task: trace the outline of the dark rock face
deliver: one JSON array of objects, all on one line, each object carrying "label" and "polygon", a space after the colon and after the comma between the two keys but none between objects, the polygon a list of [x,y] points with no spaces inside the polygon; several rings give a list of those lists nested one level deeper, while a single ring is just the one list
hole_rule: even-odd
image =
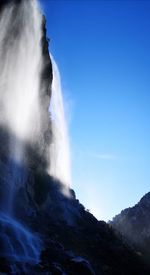
[{"label": "dark rock face", "polygon": [[5,6],[9,4],[14,3],[18,4],[23,0],[1,0],[0,3],[0,9],[1,9]]},{"label": "dark rock face", "polygon": [[134,207],[123,210],[119,215],[115,216],[111,224],[115,229],[123,235],[126,239],[141,255],[149,264],[150,250],[150,193],[147,193]]},{"label": "dark rock face", "polygon": [[32,232],[36,232],[43,243],[43,247],[39,264],[25,264],[26,273],[23,273],[23,267],[21,263],[6,257],[1,267],[0,264],[0,272],[10,269],[12,273],[12,266],[15,265],[15,269],[19,270],[20,274],[57,274],[80,275],[91,274],[102,275],[106,274],[123,275],[148,275],[149,272],[142,262],[139,256],[122,241],[113,230],[105,222],[97,221],[93,215],[86,211],[76,198],[74,192],[70,190],[70,196],[66,197],[61,193],[62,184],[49,177],[46,173],[32,170],[30,176],[26,182],[25,187],[19,190],[16,196],[15,213],[17,220]]}]

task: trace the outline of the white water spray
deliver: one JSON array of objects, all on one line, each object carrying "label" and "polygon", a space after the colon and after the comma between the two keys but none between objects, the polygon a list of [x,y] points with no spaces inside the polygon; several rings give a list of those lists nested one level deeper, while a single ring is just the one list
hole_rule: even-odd
[{"label": "white water spray", "polygon": [[[14,175],[13,177],[8,175],[6,180],[9,190],[6,200],[7,208],[4,204],[7,213],[13,208],[13,200],[16,185],[20,182],[20,167],[24,165],[24,155],[25,157],[24,147],[27,142],[30,145],[39,138],[41,128],[40,97],[40,84],[42,65],[42,51],[41,46],[42,32],[41,28],[42,24],[42,16],[39,10],[38,5],[36,0],[29,0],[31,1],[22,0],[20,4],[14,4],[13,2],[5,7],[1,14],[0,21],[0,92],[0,126],[8,131],[9,135],[9,141],[7,150],[8,160],[7,167],[9,165],[10,175]],[[22,185],[25,183],[22,179]]]},{"label": "white water spray", "polygon": [[1,13],[0,22],[0,127],[8,132],[9,137],[7,152],[7,156],[5,185],[7,192],[5,192],[4,203],[1,207],[4,213],[0,212],[0,241],[4,246],[1,252],[1,256],[11,258],[20,261],[38,263],[41,250],[41,243],[38,238],[31,233],[22,225],[16,221],[13,215],[14,198],[17,184],[24,185],[26,177],[25,173],[22,168],[24,164],[25,143],[31,145],[38,140],[41,128],[40,97],[40,84],[42,65],[42,50],[41,46],[42,32],[42,18],[36,0],[22,0],[21,2],[7,5]]},{"label": "white water spray", "polygon": [[[28,156],[26,159],[26,154],[33,154],[32,150],[37,149],[37,154],[34,158],[42,156],[41,151],[46,149],[45,141],[43,137],[48,127],[48,115],[44,109],[45,105],[46,96],[41,89],[42,74],[44,69],[42,47],[41,43],[42,39],[42,17],[37,4],[37,0],[22,0],[20,3],[14,2],[16,4],[6,5],[5,9],[1,12],[0,23],[0,129],[4,129],[8,134],[8,142],[5,143],[10,147],[6,149],[6,159],[4,163],[6,167],[5,187],[8,192],[4,192],[4,205],[1,201],[0,224],[0,244],[4,238],[4,248],[1,252],[1,257],[7,257],[19,261],[38,263],[42,247],[41,241],[24,227],[14,216],[13,213],[17,191],[19,185],[24,186],[26,182],[28,170],[24,164],[28,164]],[[53,142],[50,148],[50,174],[55,178],[61,181],[65,186],[69,186],[71,182],[69,148],[68,136],[59,73],[56,63],[52,58],[53,68],[53,78],[51,107]],[[2,138],[1,143],[4,143]]]},{"label": "white water spray", "polygon": [[65,185],[69,187],[71,183],[70,155],[69,142],[67,123],[65,115],[64,104],[62,89],[61,84],[60,75],[56,62],[55,62],[53,57],[51,56],[52,63],[53,69],[52,95],[51,100],[50,109],[52,120],[52,129],[53,139],[52,143],[50,147],[50,175],[59,180]]},{"label": "white water spray", "polygon": [[[11,4],[6,7],[3,12],[0,19],[0,76],[0,124],[8,129],[14,136],[18,140],[28,141],[36,138],[40,127],[40,115],[39,102],[40,82],[41,62],[42,58],[41,47],[41,29],[42,19],[37,5],[37,1],[33,0],[28,1],[24,0],[15,11],[15,5]],[[15,158],[15,161],[20,162],[23,154],[22,143],[15,142],[16,140],[11,140],[10,151],[11,157]],[[16,18],[14,15],[16,12]]]}]

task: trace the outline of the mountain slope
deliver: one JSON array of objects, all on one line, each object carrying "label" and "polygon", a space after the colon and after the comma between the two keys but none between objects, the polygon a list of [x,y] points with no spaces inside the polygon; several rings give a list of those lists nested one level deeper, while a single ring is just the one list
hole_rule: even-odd
[{"label": "mountain slope", "polygon": [[144,259],[149,263],[150,255],[150,192],[143,196],[142,198],[134,207],[128,208],[122,211],[119,215],[115,216],[111,224],[115,229],[123,235],[126,239],[136,250],[141,252]]},{"label": "mountain slope", "polygon": [[[5,272],[10,275],[13,267],[19,270],[20,274],[62,274],[75,275],[79,274],[83,275],[94,274],[134,275],[138,275],[149,274],[149,272],[142,262],[139,256],[125,244],[105,222],[101,221],[97,221],[95,217],[86,211],[76,198],[74,192],[70,189],[70,197],[64,196],[61,191],[62,184],[49,177],[46,173],[42,174],[32,171],[32,181],[27,182],[28,195],[23,189],[18,196],[16,214],[17,220],[25,225],[32,232],[36,232],[42,241],[43,245],[40,263],[35,265],[31,264],[25,264],[12,260],[7,256],[4,262],[2,257],[1,259],[0,272]],[[28,205],[24,198],[28,196]],[[22,272],[25,267],[25,273]],[[40,189],[42,184],[43,190]]]}]

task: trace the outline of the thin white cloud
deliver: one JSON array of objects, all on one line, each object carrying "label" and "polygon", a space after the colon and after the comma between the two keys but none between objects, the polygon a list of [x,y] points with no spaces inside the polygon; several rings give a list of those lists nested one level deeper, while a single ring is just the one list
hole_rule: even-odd
[{"label": "thin white cloud", "polygon": [[113,154],[107,154],[95,153],[91,153],[88,155],[92,158],[98,159],[101,160],[114,160],[118,159],[118,156]]}]

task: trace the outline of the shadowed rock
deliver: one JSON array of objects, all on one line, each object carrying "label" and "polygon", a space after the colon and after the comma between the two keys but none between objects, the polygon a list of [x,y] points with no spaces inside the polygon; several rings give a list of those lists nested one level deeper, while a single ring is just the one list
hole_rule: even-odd
[{"label": "shadowed rock", "polygon": [[124,210],[118,215],[116,215],[111,223],[114,229],[115,229],[125,238],[128,243],[134,247],[141,257],[149,264],[150,254],[150,192],[143,196],[142,198],[136,205],[130,208],[128,208]]}]

